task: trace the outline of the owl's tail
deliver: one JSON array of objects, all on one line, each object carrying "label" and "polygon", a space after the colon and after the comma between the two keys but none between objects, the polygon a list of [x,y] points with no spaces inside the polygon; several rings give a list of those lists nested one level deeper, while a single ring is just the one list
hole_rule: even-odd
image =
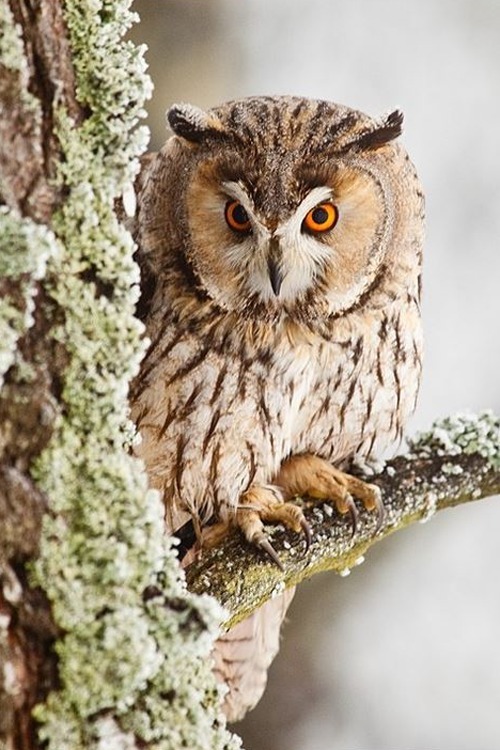
[{"label": "owl's tail", "polygon": [[[247,618],[235,626],[216,641],[213,652],[214,672],[218,681],[228,689],[221,707],[229,722],[240,721],[248,711],[256,706],[263,694],[267,683],[267,672],[279,649],[281,627],[295,592],[295,587],[291,587],[279,596],[269,600]],[[175,533],[179,540],[178,552],[183,567],[189,565],[195,557],[195,535],[192,521],[186,513],[175,518],[167,517],[167,525],[176,529]]]},{"label": "owl's tail", "polygon": [[224,700],[223,710],[229,722],[240,721],[247,712],[253,708],[261,698],[266,686],[268,669],[279,649],[280,628],[295,592],[295,588],[290,588],[278,597],[268,601],[246,619],[233,628],[216,642],[214,653],[214,669],[217,679],[229,688]]}]

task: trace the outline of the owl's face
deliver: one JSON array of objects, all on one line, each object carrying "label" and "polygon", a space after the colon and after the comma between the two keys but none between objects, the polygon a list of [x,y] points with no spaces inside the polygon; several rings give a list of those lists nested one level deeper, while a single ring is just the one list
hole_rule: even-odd
[{"label": "owl's face", "polygon": [[222,309],[269,321],[285,316],[305,321],[342,314],[357,304],[377,282],[378,275],[390,265],[390,251],[402,221],[400,193],[415,189],[399,167],[402,150],[389,142],[400,133],[402,118],[397,111],[380,122],[338,105],[295,98],[248,98],[205,113],[188,105],[173,107],[168,116],[176,137],[166,145],[166,157],[174,161],[177,184],[170,193],[172,219],[184,228],[181,242],[189,269],[201,289]]}]

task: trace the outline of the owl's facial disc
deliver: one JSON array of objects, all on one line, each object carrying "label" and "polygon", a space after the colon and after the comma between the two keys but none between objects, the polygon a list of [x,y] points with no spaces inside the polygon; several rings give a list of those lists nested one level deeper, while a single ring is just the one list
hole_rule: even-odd
[{"label": "owl's facial disc", "polygon": [[300,183],[295,177],[274,175],[267,193],[262,183],[244,179],[221,179],[220,164],[206,161],[195,174],[188,190],[188,207],[190,242],[187,256],[205,293],[224,309],[270,320],[285,315],[302,320],[336,314],[352,307],[373,281],[383,258],[391,230],[385,206],[383,186],[365,165],[352,160],[349,165],[335,166],[324,174],[324,183],[314,186],[305,175]]},{"label": "owl's facial disc", "polygon": [[[241,242],[241,261],[246,267],[246,280],[251,294],[257,295],[263,302],[285,307],[307,292],[320,272],[330,253],[329,247],[320,241],[320,237],[333,230],[339,217],[339,211],[332,201],[332,189],[326,186],[313,188],[297,207],[293,213],[273,227],[271,222],[257,212],[248,193],[240,183],[228,182],[222,185],[229,198],[226,204],[225,221]],[[248,252],[250,240],[254,251]]]}]

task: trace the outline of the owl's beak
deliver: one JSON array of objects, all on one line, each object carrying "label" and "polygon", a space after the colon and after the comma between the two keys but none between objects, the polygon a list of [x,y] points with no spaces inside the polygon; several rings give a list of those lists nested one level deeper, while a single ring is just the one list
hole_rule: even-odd
[{"label": "owl's beak", "polygon": [[279,240],[275,238],[271,238],[270,242],[268,262],[268,267],[269,277],[272,289],[276,297],[279,296],[284,277],[280,267],[280,255]]}]

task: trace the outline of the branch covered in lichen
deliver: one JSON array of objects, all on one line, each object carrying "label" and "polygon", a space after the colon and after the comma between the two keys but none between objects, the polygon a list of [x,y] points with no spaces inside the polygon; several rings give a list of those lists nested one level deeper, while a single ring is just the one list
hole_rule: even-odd
[{"label": "branch covered in lichen", "polygon": [[410,452],[387,463],[383,471],[369,479],[381,487],[386,511],[385,521],[377,532],[374,515],[361,510],[358,529],[353,537],[350,521],[339,517],[329,504],[315,505],[304,501],[304,512],[313,532],[313,541],[308,552],[304,552],[304,539],[281,528],[269,528],[269,534],[283,564],[283,571],[235,535],[228,538],[218,548],[203,553],[202,558],[187,569],[188,587],[195,592],[208,592],[218,600],[230,614],[225,627],[232,626],[247,616],[259,606],[282,591],[321,571],[332,570],[342,575],[348,574],[351,568],[360,562],[372,544],[417,521],[424,522],[439,510],[500,493],[500,420],[488,411],[476,417],[461,415],[436,422],[431,429],[410,443]]}]

